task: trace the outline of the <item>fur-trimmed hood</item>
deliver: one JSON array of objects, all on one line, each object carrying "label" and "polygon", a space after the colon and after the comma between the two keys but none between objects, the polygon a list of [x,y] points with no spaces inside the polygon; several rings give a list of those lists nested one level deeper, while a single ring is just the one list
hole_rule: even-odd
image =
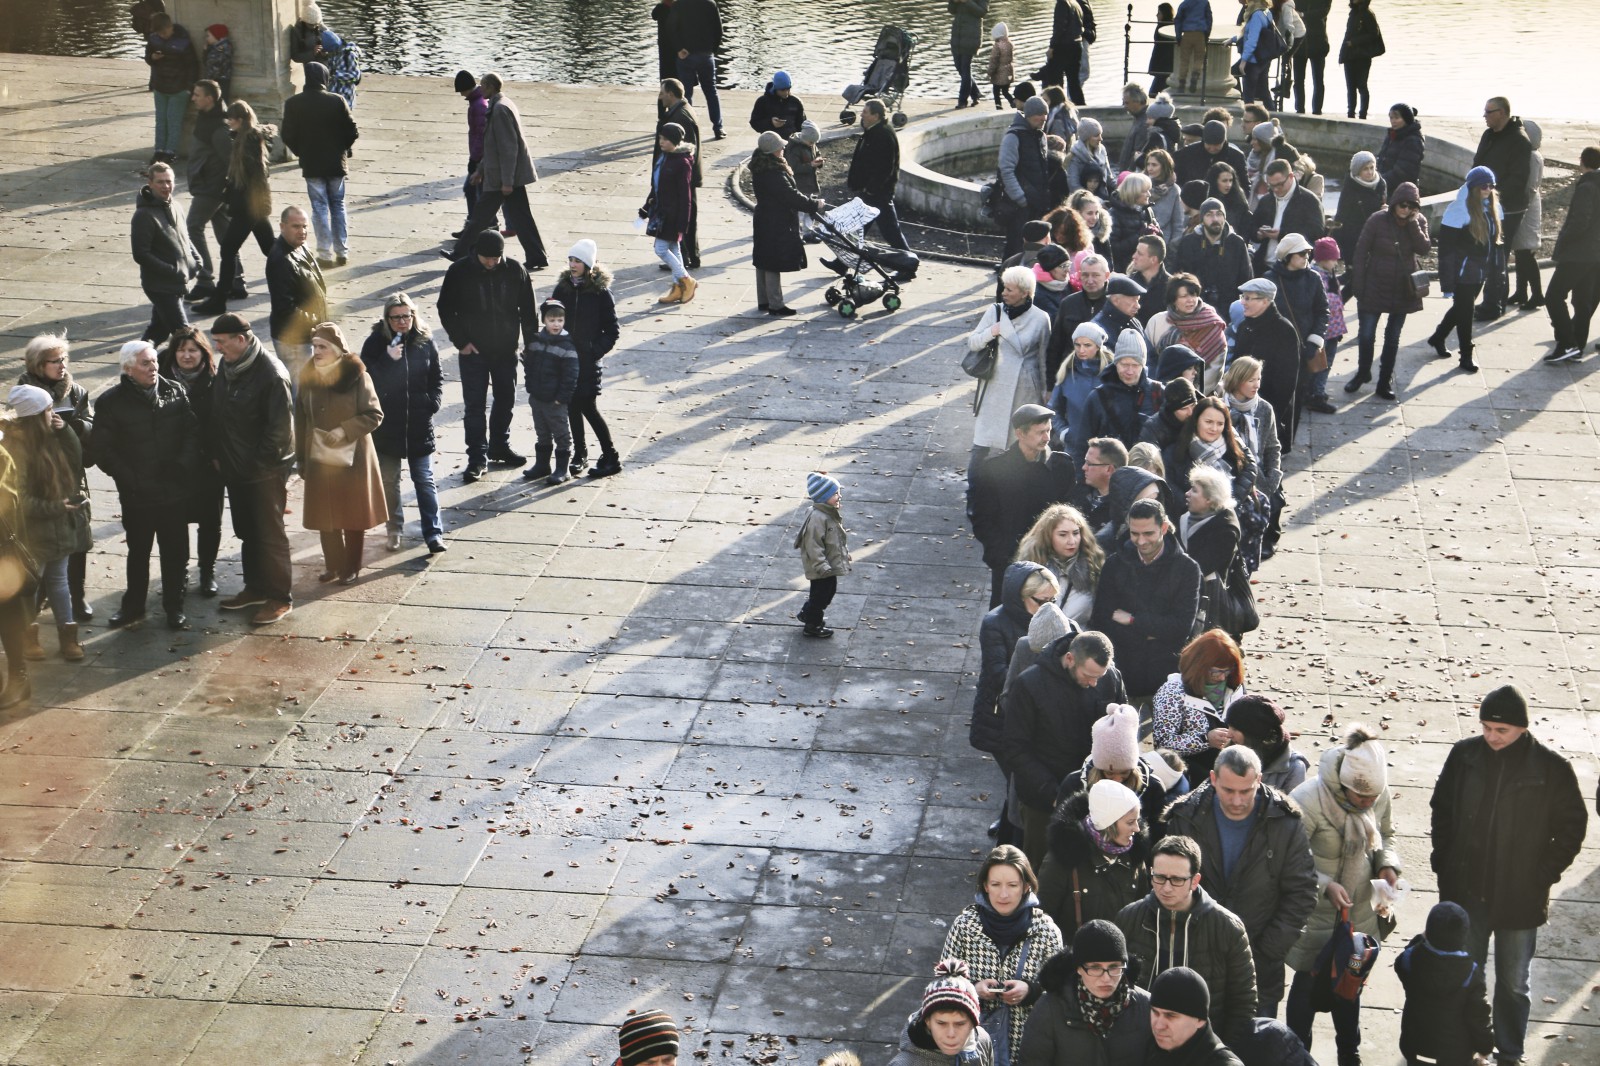
[{"label": "fur-trimmed hood", "polygon": [[[1046,961],[1039,974],[1039,982],[1046,992],[1052,995],[1067,997],[1069,1002],[1075,1002],[1076,994],[1075,990],[1080,981],[1076,971],[1080,962],[1072,957],[1070,946]],[[1123,981],[1130,986],[1136,986],[1143,969],[1143,959],[1130,955],[1124,975]],[[1106,961],[1090,959],[1084,962]]]},{"label": "fur-trimmed hood", "polygon": [[564,280],[580,291],[598,292],[608,290],[611,284],[612,277],[607,268],[597,263],[586,271],[582,279],[574,279],[570,270],[563,270],[558,277],[558,283]]},{"label": "fur-trimmed hood", "polygon": [[[1086,790],[1074,794],[1058,807],[1052,815],[1048,830],[1048,850],[1069,868],[1090,864],[1101,853],[1083,824],[1089,813],[1089,796]],[[1141,827],[1135,835],[1129,851],[1113,859],[1137,868],[1143,867],[1148,859],[1151,844],[1148,829],[1141,821]]]}]

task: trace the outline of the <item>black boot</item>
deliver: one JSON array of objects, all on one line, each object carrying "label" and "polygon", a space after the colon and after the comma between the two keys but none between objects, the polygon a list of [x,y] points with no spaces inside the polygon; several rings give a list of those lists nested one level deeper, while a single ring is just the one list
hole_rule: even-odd
[{"label": "black boot", "polygon": [[227,298],[219,291],[214,291],[212,295],[199,304],[194,305],[191,309],[191,313],[197,316],[206,316],[221,315],[227,311]]},{"label": "black boot", "polygon": [[197,588],[200,594],[205,597],[215,597],[218,592],[218,586],[214,576],[214,567],[201,567]]},{"label": "black boot", "polygon": [[1371,382],[1370,362],[1362,364],[1357,371],[1345,385],[1343,390],[1347,394],[1354,394],[1365,384]]},{"label": "black boot", "polygon": [[1446,349],[1444,344],[1445,334],[1440,332],[1436,332],[1428,337],[1428,343],[1434,351],[1437,358],[1448,359],[1452,357],[1453,353]]},{"label": "black boot", "polygon": [[603,452],[589,475],[592,478],[603,478],[613,476],[621,472],[622,468],[619,455],[615,450],[608,449]]},{"label": "black boot", "polygon": [[589,465],[585,448],[580,447],[574,449],[569,466],[569,474],[573,477],[581,477]]},{"label": "black boot", "polygon": [[1473,359],[1473,349],[1470,347],[1463,347],[1460,352],[1459,359],[1459,369],[1466,373],[1474,374],[1478,372],[1479,368],[1475,363]]},{"label": "black boot", "polygon": [[547,479],[547,484],[554,486],[565,483],[569,478],[567,470],[570,456],[568,451],[557,450],[555,454],[554,468]]},{"label": "black boot", "polygon": [[552,449],[552,445],[545,443],[537,443],[535,450],[535,463],[521,473],[524,480],[535,480],[548,477],[551,472],[550,460]]}]

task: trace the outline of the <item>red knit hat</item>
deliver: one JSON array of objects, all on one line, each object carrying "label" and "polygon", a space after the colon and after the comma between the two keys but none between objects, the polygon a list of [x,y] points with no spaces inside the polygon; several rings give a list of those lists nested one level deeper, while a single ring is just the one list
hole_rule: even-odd
[{"label": "red knit hat", "polygon": [[229,33],[228,27],[224,24],[218,23],[207,27],[206,32],[219,41],[228,37]]}]

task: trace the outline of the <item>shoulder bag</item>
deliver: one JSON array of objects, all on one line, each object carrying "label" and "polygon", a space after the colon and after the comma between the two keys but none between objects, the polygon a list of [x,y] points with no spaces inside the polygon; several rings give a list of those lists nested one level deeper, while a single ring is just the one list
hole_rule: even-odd
[{"label": "shoulder bag", "polygon": [[[995,335],[984,346],[976,351],[969,351],[964,355],[961,365],[963,371],[970,377],[985,380],[991,377],[998,361],[1000,338]],[[995,302],[996,323],[999,324],[1004,311],[1001,303]]]},{"label": "shoulder bag", "polygon": [[329,440],[333,430],[313,429],[309,451],[311,460],[319,464],[339,468],[350,468],[354,466],[357,440],[348,440],[341,444],[334,444]]}]

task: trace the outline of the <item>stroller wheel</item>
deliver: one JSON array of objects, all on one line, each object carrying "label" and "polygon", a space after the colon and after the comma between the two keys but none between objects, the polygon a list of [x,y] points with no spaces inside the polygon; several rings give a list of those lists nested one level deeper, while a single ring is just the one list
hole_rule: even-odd
[{"label": "stroller wheel", "polygon": [[842,294],[837,286],[830,286],[825,291],[825,300],[830,307],[837,305],[842,298]]},{"label": "stroller wheel", "polygon": [[841,124],[848,126],[854,124],[856,120],[856,115],[853,110],[846,108],[839,113],[839,120]]},{"label": "stroller wheel", "polygon": [[854,317],[856,310],[856,305],[849,300],[843,300],[837,304],[837,310],[841,317],[848,319]]},{"label": "stroller wheel", "polygon": [[902,129],[907,123],[908,119],[905,113],[897,111],[892,117],[891,121],[895,129]]},{"label": "stroller wheel", "polygon": [[882,302],[885,309],[890,312],[897,311],[902,305],[901,299],[896,293],[888,293],[883,298]]}]

